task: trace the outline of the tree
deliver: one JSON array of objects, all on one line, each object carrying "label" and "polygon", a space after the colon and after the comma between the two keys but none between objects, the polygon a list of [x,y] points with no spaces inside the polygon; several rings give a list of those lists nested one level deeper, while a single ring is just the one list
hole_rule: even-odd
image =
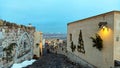
[{"label": "tree", "polygon": [[85,53],[84,44],[84,42],[82,38],[82,31],[80,30],[78,41],[77,51],[83,53]]},{"label": "tree", "polygon": [[103,47],[103,41],[99,35],[97,33],[95,38],[93,37],[89,37],[91,38],[93,43],[94,43],[93,46],[94,47],[98,48],[97,49],[101,51]]}]

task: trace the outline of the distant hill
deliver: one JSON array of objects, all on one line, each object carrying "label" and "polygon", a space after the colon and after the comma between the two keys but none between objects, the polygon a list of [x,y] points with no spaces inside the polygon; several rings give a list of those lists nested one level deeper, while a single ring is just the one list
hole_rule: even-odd
[{"label": "distant hill", "polygon": [[52,39],[53,38],[66,40],[67,36],[67,34],[59,33],[43,33],[43,38],[46,39]]}]

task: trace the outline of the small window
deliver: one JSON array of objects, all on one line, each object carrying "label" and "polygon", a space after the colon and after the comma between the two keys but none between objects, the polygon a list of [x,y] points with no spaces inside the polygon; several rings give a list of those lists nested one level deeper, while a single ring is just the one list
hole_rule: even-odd
[{"label": "small window", "polygon": [[70,34],[70,41],[72,41],[72,34]]},{"label": "small window", "polygon": [[36,45],[36,49],[39,45],[39,44],[38,42]]},{"label": "small window", "polygon": [[119,37],[120,36],[116,37],[116,41],[118,42],[119,41]]}]

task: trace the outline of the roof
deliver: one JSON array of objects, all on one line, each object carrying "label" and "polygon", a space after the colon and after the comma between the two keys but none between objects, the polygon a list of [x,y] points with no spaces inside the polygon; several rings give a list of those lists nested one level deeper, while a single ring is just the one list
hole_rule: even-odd
[{"label": "roof", "polygon": [[76,23],[80,21],[87,20],[93,18],[104,15],[116,12],[119,13],[120,13],[120,11],[115,10],[101,14],[90,17],[79,20],[72,22],[71,22],[66,25],[69,25],[73,23]]}]

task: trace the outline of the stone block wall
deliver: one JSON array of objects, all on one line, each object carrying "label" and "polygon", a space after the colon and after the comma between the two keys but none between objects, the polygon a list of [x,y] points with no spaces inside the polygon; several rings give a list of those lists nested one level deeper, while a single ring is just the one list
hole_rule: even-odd
[{"label": "stone block wall", "polygon": [[35,27],[20,25],[19,25],[15,23],[7,22],[9,21],[0,20],[0,66],[6,68],[10,67],[13,63],[17,63],[22,62],[22,61],[31,59],[33,55],[33,51],[34,37]]}]

